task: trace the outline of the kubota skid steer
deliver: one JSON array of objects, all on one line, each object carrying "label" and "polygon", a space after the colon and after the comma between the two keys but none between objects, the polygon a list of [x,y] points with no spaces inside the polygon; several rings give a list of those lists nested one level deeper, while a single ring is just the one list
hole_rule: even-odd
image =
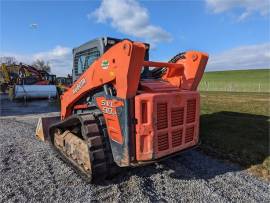
[{"label": "kubota skid steer", "polygon": [[[59,121],[54,117],[40,119],[36,134],[42,140],[49,141],[51,145],[60,156],[69,163],[85,178],[91,181],[94,177],[102,178],[112,174],[115,168],[122,167],[137,166],[152,163],[180,152],[196,145],[198,141],[200,106],[200,99],[199,94],[196,90],[201,79],[209,56],[203,52],[190,51],[176,55],[169,63],[148,61],[149,45],[128,40],[118,40],[111,38],[101,38],[109,47],[104,46],[102,50],[95,53],[96,59],[91,58],[94,48],[86,44],[74,50],[74,66],[73,75],[74,83],[61,97],[61,117]],[[82,59],[86,61],[93,60],[92,65],[83,68]],[[77,78],[79,73],[78,69],[82,69],[82,74]],[[151,71],[149,67],[155,67]]]}]

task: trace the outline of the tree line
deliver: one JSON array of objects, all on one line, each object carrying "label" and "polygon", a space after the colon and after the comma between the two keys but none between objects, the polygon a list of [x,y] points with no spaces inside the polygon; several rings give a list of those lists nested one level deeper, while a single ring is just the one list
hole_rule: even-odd
[{"label": "tree line", "polygon": [[[51,71],[51,67],[48,61],[46,62],[45,60],[41,59],[37,59],[30,65],[39,70],[47,71],[46,72],[50,73]],[[15,57],[11,56],[1,56],[0,59],[0,64],[4,64],[3,63],[7,65],[8,66],[12,65],[13,64],[17,64],[19,63]]]}]

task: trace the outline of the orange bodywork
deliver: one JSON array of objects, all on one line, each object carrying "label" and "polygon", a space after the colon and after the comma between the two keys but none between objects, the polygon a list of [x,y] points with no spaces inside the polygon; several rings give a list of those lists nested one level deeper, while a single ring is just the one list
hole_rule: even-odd
[{"label": "orange bodywork", "polygon": [[135,97],[135,117],[137,121],[136,128],[136,159],[139,161],[145,161],[157,159],[189,147],[196,145],[198,141],[199,113],[199,93],[195,91],[180,91],[171,87],[168,92],[168,87],[170,84],[163,85],[163,87],[156,84],[144,82],[144,86],[151,86],[147,88],[152,90],[152,92],[139,95]]},{"label": "orange bodywork", "polygon": [[104,116],[106,123],[108,133],[110,138],[114,141],[120,144],[123,144],[123,136],[121,132],[121,128],[117,115],[116,107],[119,107],[124,105],[123,102],[122,102],[115,100],[108,100],[104,97],[99,97],[95,100],[97,100],[97,104],[99,108],[102,112]]},{"label": "orange bodywork", "polygon": [[[182,89],[195,90],[203,74],[206,63],[207,63],[208,55],[200,52],[187,52],[187,58],[176,63],[168,63],[144,61],[145,49],[145,45],[142,43],[131,42],[127,40],[124,40],[117,44],[105,53],[88,68],[72,86],[71,88],[64,93],[61,99],[61,118],[63,119],[70,115],[71,115],[73,105],[88,92],[107,83],[111,82],[117,91],[117,97],[125,99],[135,97],[140,79],[141,70],[143,66],[152,66],[161,68],[165,67],[169,68],[163,78],[173,85]],[[108,63],[108,67],[102,67],[102,63],[105,59]]]},{"label": "orange bodywork", "polygon": [[208,55],[204,53],[195,51],[190,51],[185,53],[185,59],[178,60],[176,63],[181,67],[177,68],[172,68],[168,69],[166,73],[162,78],[170,83],[175,86],[182,89],[187,90],[193,91],[196,90],[203,75],[206,64],[208,60]]},{"label": "orange bodywork", "polygon": [[[171,63],[144,61],[144,58],[146,49],[144,44],[123,40],[112,47],[90,66],[71,87],[61,96],[61,118],[64,119],[72,114],[73,109],[87,108],[86,104],[75,104],[79,100],[92,90],[101,87],[105,84],[110,84],[116,89],[116,97],[120,99],[134,99],[134,115],[131,119],[135,119],[135,159],[138,161],[147,161],[160,158],[181,150],[195,145],[198,141],[199,119],[199,94],[196,90],[201,79],[208,59],[208,55],[202,52],[190,51],[184,54],[185,57],[180,59],[175,63]],[[125,141],[121,131],[121,125],[116,110],[117,107],[125,106],[120,100],[108,99],[102,96],[96,98],[97,105],[102,112],[106,121],[107,128],[110,139],[122,145]],[[160,80],[141,80],[140,76],[142,67],[168,68]]]},{"label": "orange bodywork", "polygon": [[[66,91],[63,95],[61,99],[61,118],[63,119],[71,115],[72,111],[73,105],[88,92],[105,84],[111,82],[117,90],[117,96],[124,99],[134,97],[136,93],[140,79],[140,72],[144,61],[145,49],[145,45],[141,43],[133,43],[127,40],[122,41],[111,48],[105,53],[88,68],[72,86],[71,88]],[[102,65],[104,61],[108,62],[108,67],[103,67]]]}]

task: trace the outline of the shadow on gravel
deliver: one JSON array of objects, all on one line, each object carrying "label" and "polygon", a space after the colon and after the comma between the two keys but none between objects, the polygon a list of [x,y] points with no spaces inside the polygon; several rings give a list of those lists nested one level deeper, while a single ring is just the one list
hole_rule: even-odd
[{"label": "shadow on gravel", "polygon": [[49,99],[41,99],[29,100],[29,99],[25,102],[24,100],[20,100],[10,101],[7,94],[0,93],[0,116],[14,116],[31,114],[42,113],[59,112],[60,110],[59,102],[55,99],[47,100]]},{"label": "shadow on gravel", "polygon": [[[186,151],[176,156],[160,162],[153,164],[145,166],[134,168],[121,168],[119,174],[113,178],[105,181],[101,181],[95,180],[93,184],[106,186],[112,184],[120,184],[128,181],[132,177],[137,176],[143,178],[143,185],[145,189],[153,190],[154,186],[153,187],[154,181],[152,177],[154,175],[158,175],[161,187],[165,180],[168,176],[173,179],[186,180],[195,180],[200,179],[207,180],[215,177],[229,172],[240,171],[243,169],[239,165],[224,161],[225,160],[219,160],[206,155],[198,148]],[[155,201],[155,196],[153,196],[151,201]],[[148,196],[151,192],[147,191]],[[154,190],[152,194],[155,194]]]},{"label": "shadow on gravel", "polygon": [[[201,116],[200,124],[200,128],[201,148],[206,152],[212,155],[222,158],[231,160],[239,163],[243,166],[247,168],[253,165],[263,164],[267,160],[269,160],[269,117],[267,116],[233,112],[222,111],[216,113],[210,114],[206,114]],[[268,165],[268,170],[270,170],[270,165]]]},{"label": "shadow on gravel", "polygon": [[[268,137],[269,133],[269,117],[265,116],[231,112],[220,112],[201,116],[200,132],[201,140],[201,144],[199,148],[187,151],[177,156],[168,159],[159,163],[154,164],[137,168],[123,169],[119,175],[113,179],[105,182],[95,182],[95,184],[108,185],[113,183],[116,184],[127,181],[130,177],[135,176],[143,177],[145,181],[144,180],[145,187],[151,189],[154,183],[150,176],[157,174],[160,174],[161,183],[163,178],[163,174],[167,174],[174,179],[188,180],[201,179],[207,180],[229,172],[240,171],[251,166],[251,165],[262,164],[267,157],[269,157],[268,147],[269,139]],[[240,163],[240,165],[233,163],[229,161]],[[153,201],[156,199],[153,195]]]}]

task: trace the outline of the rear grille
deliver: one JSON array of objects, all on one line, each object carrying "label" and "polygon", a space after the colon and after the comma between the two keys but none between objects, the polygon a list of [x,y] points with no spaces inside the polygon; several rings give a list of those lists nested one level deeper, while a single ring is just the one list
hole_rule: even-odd
[{"label": "rear grille", "polygon": [[172,108],[171,115],[171,124],[172,126],[176,126],[183,125],[184,119],[184,108],[174,108],[173,110]]},{"label": "rear grille", "polygon": [[186,128],[185,141],[185,143],[191,142],[193,140],[194,132],[194,126],[188,128]]},{"label": "rear grille", "polygon": [[189,123],[195,122],[196,110],[196,100],[194,99],[190,100],[188,100],[187,103],[187,115],[186,122]]},{"label": "rear grille", "polygon": [[159,134],[158,137],[158,149],[159,151],[163,151],[169,148],[169,141],[168,134],[166,133],[164,134]]},{"label": "rear grille", "polygon": [[158,103],[157,106],[157,128],[158,130],[167,128],[168,126],[168,122],[167,103]]},{"label": "rear grille", "polygon": [[180,146],[182,143],[182,135],[183,131],[181,128],[180,130],[174,131],[172,133],[172,146],[175,147]]},{"label": "rear grille", "polygon": [[161,102],[157,103],[156,117],[157,121],[156,125],[157,135],[157,150],[162,152],[172,149],[176,150],[183,145],[191,142],[194,140],[195,132],[196,110],[197,112],[196,105],[196,99],[190,99],[186,101],[186,105],[184,106],[177,105],[177,106],[173,104],[171,109],[169,103]]}]

